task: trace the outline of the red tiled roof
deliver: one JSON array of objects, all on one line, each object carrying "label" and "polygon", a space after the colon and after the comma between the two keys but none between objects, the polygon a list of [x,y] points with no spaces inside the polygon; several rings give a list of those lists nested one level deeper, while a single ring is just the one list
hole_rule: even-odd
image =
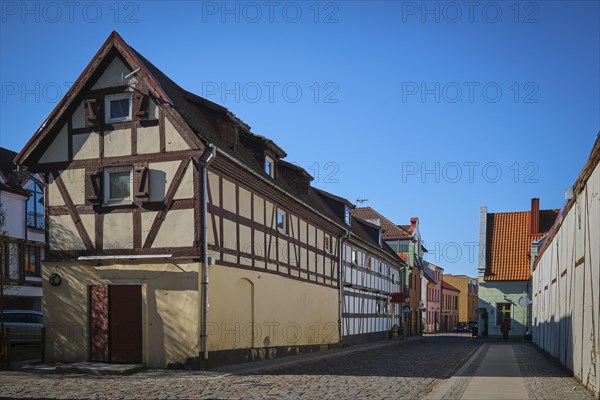
[{"label": "red tiled roof", "polygon": [[383,240],[404,239],[410,239],[414,240],[413,236],[373,209],[369,207],[359,207],[361,208],[356,208],[351,211],[352,215],[357,218],[364,220],[375,220],[379,218],[383,232]]},{"label": "red tiled roof", "polygon": [[484,281],[518,281],[531,279],[531,268],[529,255],[532,241],[539,240],[552,226],[560,210],[540,210],[539,227],[539,234],[529,234],[529,225],[530,211],[493,213],[487,213],[486,254],[486,269],[484,277]]},{"label": "red tiled roof", "polygon": [[445,281],[442,281],[442,289],[444,289],[452,291],[460,292],[461,291],[457,288],[453,286]]}]

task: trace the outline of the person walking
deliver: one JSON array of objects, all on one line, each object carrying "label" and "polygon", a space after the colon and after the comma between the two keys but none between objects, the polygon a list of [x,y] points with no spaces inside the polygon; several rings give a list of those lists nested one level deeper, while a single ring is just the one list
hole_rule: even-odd
[{"label": "person walking", "polygon": [[507,317],[503,322],[501,326],[501,331],[503,335],[503,341],[505,341],[505,343],[508,339],[508,335],[510,330],[510,321]]}]

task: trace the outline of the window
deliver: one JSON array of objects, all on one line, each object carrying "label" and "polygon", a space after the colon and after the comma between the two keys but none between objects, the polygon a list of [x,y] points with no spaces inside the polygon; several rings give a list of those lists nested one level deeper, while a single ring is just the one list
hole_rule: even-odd
[{"label": "window", "polygon": [[274,178],[274,163],[273,159],[267,156],[265,158],[265,172],[270,176],[273,178]]},{"label": "window", "polygon": [[287,233],[286,214],[286,212],[279,209],[277,211],[277,227],[279,231],[283,233]]},{"label": "window", "polygon": [[330,237],[326,235],[325,234],[324,241],[324,247],[325,251],[330,252],[331,250],[331,246]]},{"label": "window", "polygon": [[131,120],[131,93],[119,93],[117,94],[106,95],[104,104],[105,106],[105,123],[111,123],[127,121]]},{"label": "window", "polygon": [[44,203],[43,192],[42,188],[35,183],[36,182],[30,181],[26,187],[26,189],[30,192],[30,196],[27,202],[27,226],[31,228],[37,229],[44,230],[45,227],[44,222]]},{"label": "window", "polygon": [[130,167],[120,167],[116,168],[108,168],[104,170],[104,205],[115,204],[126,204],[132,201],[131,192],[133,177],[133,169]]},{"label": "window", "polygon": [[496,306],[496,326],[501,326],[503,321],[506,319],[511,319],[511,303],[497,303]]},{"label": "window", "polygon": [[371,269],[372,267],[372,258],[368,256],[367,255],[366,263],[365,267],[368,269]]},{"label": "window", "polygon": [[352,264],[358,265],[358,254],[356,250],[352,249],[351,252],[351,260]]},{"label": "window", "polygon": [[345,206],[344,215],[344,220],[346,224],[346,225],[350,226],[351,224],[351,211],[349,207],[347,206]]},{"label": "window", "polygon": [[380,229],[378,237],[378,243],[381,248],[382,245],[382,233]]},{"label": "window", "polygon": [[25,274],[29,275],[40,276],[41,270],[40,266],[41,266],[40,254],[41,250],[39,247],[25,246],[24,263],[24,270]]}]

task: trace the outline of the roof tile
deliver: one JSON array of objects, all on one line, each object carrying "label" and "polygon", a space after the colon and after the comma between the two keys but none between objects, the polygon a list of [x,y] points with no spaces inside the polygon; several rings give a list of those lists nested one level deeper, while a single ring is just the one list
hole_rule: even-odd
[{"label": "roof tile", "polygon": [[530,211],[493,213],[487,213],[486,254],[486,269],[484,277],[484,281],[514,281],[529,280],[531,275],[531,269],[529,257],[531,242],[541,239],[552,226],[560,210],[540,210],[539,233],[535,234],[529,234],[529,225]]},{"label": "roof tile", "polygon": [[383,240],[406,239],[410,239],[414,240],[413,236],[370,207],[360,207],[352,210],[352,215],[360,219],[370,221],[379,219],[383,232]]}]

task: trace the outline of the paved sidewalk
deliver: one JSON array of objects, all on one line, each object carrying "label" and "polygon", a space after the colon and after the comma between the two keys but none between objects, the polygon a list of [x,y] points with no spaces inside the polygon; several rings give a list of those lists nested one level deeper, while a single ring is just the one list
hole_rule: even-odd
[{"label": "paved sidewalk", "polygon": [[[426,398],[430,400],[447,400],[451,399],[478,400],[484,400],[561,399],[565,398],[576,399],[588,399],[593,397],[589,391],[575,381],[556,361],[551,359],[533,345],[524,343],[486,343],[457,371],[453,377],[447,380],[435,389]],[[530,366],[532,363],[542,365],[542,369]]]}]

